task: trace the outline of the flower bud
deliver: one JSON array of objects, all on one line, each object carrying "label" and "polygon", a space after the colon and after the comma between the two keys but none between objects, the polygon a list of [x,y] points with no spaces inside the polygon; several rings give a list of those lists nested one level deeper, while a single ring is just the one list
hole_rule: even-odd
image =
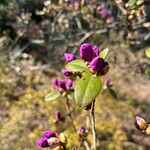
[{"label": "flower bud", "polygon": [[69,79],[70,80],[66,80],[66,87],[68,90],[72,88],[73,86],[73,81]]},{"label": "flower bud", "polygon": [[59,80],[58,83],[58,85],[61,89],[66,90],[66,85],[65,80]]},{"label": "flower bud", "polygon": [[99,48],[96,46],[94,46],[93,49],[94,57],[99,56],[100,52]]},{"label": "flower bud", "polygon": [[48,142],[48,143],[51,148],[55,147],[59,145],[60,145],[60,140],[56,137],[52,137],[46,141]]},{"label": "flower bud", "polygon": [[148,126],[147,122],[142,118],[138,116],[136,116],[135,123],[136,128],[140,130],[146,130],[146,129]]},{"label": "flower bud", "polygon": [[45,130],[42,134],[43,136],[49,139],[49,138],[57,136],[55,134],[55,132],[48,130],[46,132]]},{"label": "flower bud", "polygon": [[83,136],[87,136],[88,134],[88,132],[82,125],[77,132],[79,135]]},{"label": "flower bud", "polygon": [[55,78],[53,80],[52,78],[52,83],[56,86],[58,86],[58,80],[59,79]]},{"label": "flower bud", "polygon": [[55,118],[58,120],[62,119],[61,118],[61,112],[60,111],[56,111],[55,114]]},{"label": "flower bud", "polygon": [[49,145],[47,139],[41,138],[42,139],[38,139],[36,142],[36,143],[39,147],[44,148],[49,147]]},{"label": "flower bud", "polygon": [[104,6],[100,8],[99,11],[100,14],[103,18],[107,17],[108,13],[108,10],[106,6]]},{"label": "flower bud", "polygon": [[146,134],[150,135],[150,124],[149,124],[146,130]]},{"label": "flower bud", "polygon": [[73,54],[69,53],[64,53],[64,55],[66,62],[70,62],[76,59],[76,58]]},{"label": "flower bud", "polygon": [[100,59],[98,55],[97,57],[96,57],[91,61],[89,66],[92,71],[96,72],[100,75],[103,75],[107,73],[109,69],[109,66],[107,62],[105,62],[101,57]]},{"label": "flower bud", "polygon": [[66,77],[68,77],[72,76],[72,72],[68,71],[68,70],[64,68],[61,70],[62,74]]},{"label": "flower bud", "polygon": [[107,78],[104,82],[104,87],[103,85],[104,89],[107,89],[110,85],[110,80],[108,79]]},{"label": "flower bud", "polygon": [[80,48],[80,55],[83,60],[87,61],[91,61],[93,57],[93,50],[92,46],[88,43],[85,43],[81,45]]},{"label": "flower bud", "polygon": [[82,125],[77,132],[79,133],[77,134],[83,134],[85,131],[85,129]]}]

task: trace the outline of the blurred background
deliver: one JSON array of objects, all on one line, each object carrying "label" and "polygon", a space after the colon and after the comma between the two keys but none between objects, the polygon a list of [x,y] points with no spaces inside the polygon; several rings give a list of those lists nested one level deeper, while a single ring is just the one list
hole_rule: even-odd
[{"label": "blurred background", "polygon": [[[134,119],[137,114],[149,121],[150,121],[150,58],[146,55],[145,51],[149,49],[150,45],[150,0],[44,0],[0,0],[0,140],[0,150],[34,150],[38,149],[35,144],[40,135],[43,130],[50,129],[60,131],[64,131],[68,129],[70,132],[67,146],[69,150],[79,143],[75,133],[71,132],[70,124],[66,116],[62,100],[55,102],[48,102],[44,101],[44,97],[51,91],[51,79],[56,76],[61,76],[59,70],[63,67],[64,63],[63,52],[71,52],[79,56],[78,49],[83,42],[88,42],[99,47],[100,49],[109,48],[109,52],[107,60],[110,64],[110,71],[102,80],[110,79],[110,83],[102,92],[97,99],[96,104],[96,127],[98,134],[98,149],[103,150],[146,150],[150,149],[150,137],[134,128]],[[87,124],[83,121],[86,114],[85,110],[81,112],[80,108],[72,107],[75,123],[77,127]],[[54,114],[56,110],[60,110],[65,120],[56,124],[53,122],[54,118]],[[75,104],[73,100],[71,104]]]}]

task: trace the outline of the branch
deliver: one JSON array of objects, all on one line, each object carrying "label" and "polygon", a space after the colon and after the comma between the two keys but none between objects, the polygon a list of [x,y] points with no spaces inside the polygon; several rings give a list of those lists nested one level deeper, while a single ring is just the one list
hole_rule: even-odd
[{"label": "branch", "polygon": [[92,149],[95,150],[97,149],[97,138],[95,124],[95,117],[94,110],[95,100],[94,100],[91,105],[91,109],[89,111],[90,122],[91,120],[90,124],[91,122],[91,127],[93,138],[93,144]]},{"label": "branch", "polygon": [[70,107],[69,100],[66,95],[65,107],[66,105],[67,114],[71,123],[73,128],[76,133],[77,131],[77,130],[74,124],[73,118],[71,112]]}]

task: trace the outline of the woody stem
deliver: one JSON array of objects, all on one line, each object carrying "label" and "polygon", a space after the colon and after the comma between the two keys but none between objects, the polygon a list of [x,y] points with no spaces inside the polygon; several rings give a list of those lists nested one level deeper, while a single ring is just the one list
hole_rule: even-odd
[{"label": "woody stem", "polygon": [[74,124],[74,121],[72,120],[74,120],[71,113],[69,100],[67,96],[66,95],[65,107],[66,105],[67,114],[71,123],[73,128],[76,133],[77,131],[77,130]]},{"label": "woody stem", "polygon": [[95,125],[95,115],[94,111],[95,105],[95,100],[94,100],[91,105],[91,109],[89,110],[90,124],[92,132],[93,138],[93,147],[92,145],[93,150],[96,150],[97,148],[97,137]]}]

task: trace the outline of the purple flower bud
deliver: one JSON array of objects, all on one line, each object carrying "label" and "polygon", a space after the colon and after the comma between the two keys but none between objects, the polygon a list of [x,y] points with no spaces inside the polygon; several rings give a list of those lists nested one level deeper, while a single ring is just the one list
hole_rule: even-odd
[{"label": "purple flower bud", "polygon": [[67,89],[71,89],[73,85],[73,81],[69,79],[70,80],[66,80],[66,87]]},{"label": "purple flower bud", "polygon": [[70,62],[76,59],[76,58],[73,54],[69,53],[64,53],[64,55],[66,62]]},{"label": "purple flower bud", "polygon": [[98,57],[100,56],[96,57],[91,61],[89,66],[91,70],[96,72],[100,75],[103,75],[107,73],[109,69],[109,67],[108,63],[103,60],[104,59],[100,58]]},{"label": "purple flower bud", "polygon": [[37,146],[41,147],[42,148],[50,147],[49,146],[47,139],[41,138],[40,140],[39,138],[36,142]]},{"label": "purple flower bud", "polygon": [[56,111],[55,114],[55,118],[59,120],[61,119],[61,112],[60,111]]},{"label": "purple flower bud", "polygon": [[82,125],[77,132],[79,133],[77,134],[83,134],[86,130]]},{"label": "purple flower bud", "polygon": [[110,85],[110,80],[108,79],[107,78],[104,82],[104,87],[103,85],[104,89],[107,89]]},{"label": "purple flower bud", "polygon": [[55,78],[53,80],[52,78],[52,83],[56,86],[58,86],[58,80],[59,79]]},{"label": "purple flower bud", "polygon": [[99,56],[100,52],[99,48],[96,46],[94,46],[93,49],[94,57]]},{"label": "purple flower bud", "polygon": [[106,18],[108,14],[108,10],[106,6],[104,6],[100,8],[99,11],[100,15],[105,18],[105,16]]},{"label": "purple flower bud", "polygon": [[55,132],[48,130],[47,130],[43,132],[42,135],[47,138],[49,139],[49,138],[57,136],[55,134]]},{"label": "purple flower bud", "polygon": [[139,117],[140,116],[136,116],[136,121],[139,126],[142,120],[143,122],[143,118]]},{"label": "purple flower bud", "polygon": [[93,50],[92,46],[88,43],[85,43],[81,45],[80,48],[80,55],[83,60],[87,61],[91,61],[93,57]]},{"label": "purple flower bud", "polygon": [[105,85],[108,86],[110,85],[110,79],[106,79],[104,82]]},{"label": "purple flower bud", "polygon": [[66,77],[68,77],[72,76],[72,72],[68,71],[68,70],[64,68],[61,70],[62,74]]},{"label": "purple flower bud", "polygon": [[147,123],[142,117],[136,116],[135,123],[135,127],[136,125],[137,129],[141,130],[145,130],[147,128],[148,124]]},{"label": "purple flower bud", "polygon": [[66,90],[66,85],[65,80],[58,80],[58,85],[61,89]]}]

